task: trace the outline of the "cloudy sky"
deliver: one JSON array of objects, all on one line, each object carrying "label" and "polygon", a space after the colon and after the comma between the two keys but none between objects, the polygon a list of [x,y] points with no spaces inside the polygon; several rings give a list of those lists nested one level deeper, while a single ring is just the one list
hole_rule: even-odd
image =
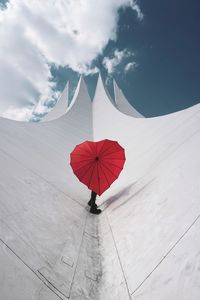
[{"label": "cloudy sky", "polygon": [[80,75],[84,73],[91,95],[93,94],[97,77],[97,72],[100,71],[112,95],[112,78],[116,79],[130,103],[137,109],[146,116],[154,116],[172,112],[199,103],[200,97],[200,20],[199,16],[200,4],[199,0],[170,0],[166,1],[154,0],[108,0],[49,0],[45,1],[37,0],[0,0],[0,114],[7,117],[22,120],[29,120],[34,112],[34,116],[39,116],[43,114],[55,103],[67,81],[71,80],[71,90],[72,92]]}]

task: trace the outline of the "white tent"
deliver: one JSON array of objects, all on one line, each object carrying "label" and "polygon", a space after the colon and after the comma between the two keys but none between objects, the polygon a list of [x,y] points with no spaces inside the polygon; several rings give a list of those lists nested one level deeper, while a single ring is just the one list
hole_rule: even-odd
[{"label": "white tent", "polygon": [[135,109],[127,100],[124,95],[122,91],[118,86],[115,80],[113,82],[114,91],[116,106],[119,110],[120,111],[125,114],[132,116],[136,118],[140,118],[145,117]]},{"label": "white tent", "polygon": [[[200,159],[199,155],[200,139],[200,105],[165,116],[153,118],[135,118],[124,114],[114,107],[105,91],[101,78],[99,77],[93,104],[90,99],[83,79],[80,79],[74,98],[64,114],[53,121],[36,123],[18,122],[0,118],[0,263],[0,293],[2,300],[21,300],[92,299],[118,300],[135,299],[162,300],[169,299],[176,300],[199,299],[199,255],[200,241],[199,237],[200,195]],[[104,212],[98,216],[90,215],[86,207],[91,192],[75,178],[69,165],[69,154],[75,145],[87,139],[97,141],[105,138],[117,140],[126,150],[126,164],[119,179],[98,200]]]},{"label": "white tent", "polygon": [[55,105],[48,113],[48,114],[44,116],[45,117],[40,120],[42,121],[51,121],[57,119],[66,113],[68,107],[69,101],[69,82],[67,82],[67,83],[63,91],[63,92]]}]

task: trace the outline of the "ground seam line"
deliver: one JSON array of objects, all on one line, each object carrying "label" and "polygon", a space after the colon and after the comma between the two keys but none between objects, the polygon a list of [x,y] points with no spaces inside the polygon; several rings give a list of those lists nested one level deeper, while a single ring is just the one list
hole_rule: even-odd
[{"label": "ground seam line", "polygon": [[124,272],[121,260],[119,254],[116,243],[112,229],[108,219],[107,213],[105,211],[107,221],[109,226],[110,230],[113,240],[117,255],[119,262],[122,272],[126,286],[129,297],[130,300],[131,300],[131,295],[129,290],[127,281],[125,276],[125,272]]},{"label": "ground seam line", "polygon": [[84,207],[84,205],[80,203],[76,200],[67,195],[65,192],[60,189],[53,183],[49,181],[45,178],[39,174],[31,168],[24,164],[20,161],[14,157],[9,153],[7,153],[4,149],[0,148],[0,152],[1,151],[6,155],[9,157],[10,157],[19,164],[23,166],[23,168],[24,168],[30,171],[30,172],[43,180],[58,191],[59,192],[66,196],[70,199],[78,204],[83,207]]},{"label": "ground seam line", "polygon": [[29,270],[33,273],[34,273],[37,278],[44,283],[46,287],[47,285],[47,289],[48,288],[57,296],[62,300],[64,299],[62,298],[44,281],[46,280],[42,280],[40,276],[37,273],[37,272],[32,269],[18,254],[6,243],[0,238],[0,241],[15,255]]},{"label": "ground seam line", "polygon": [[73,275],[71,282],[70,288],[69,291],[69,299],[71,296],[72,289],[74,281],[74,280],[76,273],[77,269],[80,256],[82,246],[84,237],[84,234],[86,226],[88,215],[86,215],[85,223],[84,225],[83,232],[80,245],[78,255],[76,264]]},{"label": "ground seam line", "polygon": [[145,278],[131,294],[132,296],[144,283],[152,274],[159,266],[164,260],[171,252],[184,237],[192,227],[198,220],[200,217],[200,215],[197,216],[197,217],[192,223],[180,237],[175,243],[168,251],[159,262],[153,269]]}]

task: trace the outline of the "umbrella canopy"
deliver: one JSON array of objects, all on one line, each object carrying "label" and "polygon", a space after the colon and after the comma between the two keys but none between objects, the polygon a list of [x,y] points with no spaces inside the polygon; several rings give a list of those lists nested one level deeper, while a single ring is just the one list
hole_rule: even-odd
[{"label": "umbrella canopy", "polygon": [[120,146],[118,142],[106,139],[101,141],[97,142],[86,141],[76,146],[70,155],[70,164],[72,168],[74,173],[82,183],[83,183],[90,189],[100,195],[106,190],[110,187],[110,186],[118,177],[123,168],[125,161],[125,153],[124,149]]}]

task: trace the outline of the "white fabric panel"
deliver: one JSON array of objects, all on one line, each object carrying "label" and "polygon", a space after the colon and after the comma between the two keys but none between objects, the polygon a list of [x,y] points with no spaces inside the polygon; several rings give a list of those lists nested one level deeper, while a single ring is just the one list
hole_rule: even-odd
[{"label": "white fabric panel", "polygon": [[49,111],[47,115],[43,116],[45,117],[40,120],[40,122],[42,122],[51,121],[57,119],[66,113],[68,107],[69,99],[69,83],[68,81],[60,97],[54,107]]},{"label": "white fabric panel", "polygon": [[[126,115],[124,110],[126,98],[115,97],[122,106],[116,108],[105,90],[101,77],[99,77],[93,104],[88,94],[83,78],[80,79],[75,95],[66,112],[60,108],[60,115],[51,121],[36,123],[18,122],[0,118],[0,249],[1,255],[0,286],[2,299],[32,300],[77,299],[100,299],[109,300],[142,299],[155,300],[176,299],[188,300],[189,294],[188,289],[192,289],[192,299],[197,300],[200,293],[198,282],[198,256],[200,244],[198,237],[199,231],[198,220],[200,213],[200,158],[199,154],[200,142],[200,105],[169,115],[153,118],[141,118]],[[98,216],[90,215],[85,208],[91,192],[75,177],[69,165],[69,155],[75,146],[85,140],[97,141],[106,138],[116,140],[125,148],[127,160],[119,179],[97,200],[104,212]],[[25,290],[20,284],[19,276],[26,286]],[[186,281],[187,292],[181,292]],[[186,280],[189,273],[190,281]]]},{"label": "white fabric panel", "polygon": [[128,101],[125,97],[122,91],[118,86],[115,80],[113,82],[115,98],[116,106],[119,110],[120,111],[125,114],[137,118],[143,118],[144,116],[135,109]]},{"label": "white fabric panel", "polygon": [[[102,206],[105,210],[109,221],[130,294],[135,300],[135,290],[138,299],[155,299],[155,292],[149,290],[146,294],[140,296],[140,288],[154,270],[157,265],[156,272],[165,278],[163,271],[159,264],[171,248],[175,251],[174,245],[179,242],[180,237],[186,232],[188,228],[200,214],[200,189],[199,185],[200,179],[200,158],[199,154],[200,144],[200,104],[183,111],[156,118],[134,118],[124,115],[115,108],[106,97],[101,78],[99,78],[95,97],[93,103],[93,114],[94,140],[100,140],[106,138],[117,140],[125,149],[127,158],[123,172],[119,178],[101,198]],[[171,284],[170,289],[170,296],[176,294],[176,284]],[[200,292],[199,286],[195,285],[196,300]],[[173,282],[176,282],[175,276],[172,269],[170,275]],[[194,246],[196,250],[200,247],[200,242],[195,241]],[[185,279],[181,278],[178,287],[180,289]],[[173,269],[177,271],[181,277],[181,269]],[[181,299],[188,299],[187,295],[182,295]],[[175,296],[169,299],[177,299]],[[167,299],[162,297],[157,299]],[[195,279],[197,275],[193,274]]]}]

